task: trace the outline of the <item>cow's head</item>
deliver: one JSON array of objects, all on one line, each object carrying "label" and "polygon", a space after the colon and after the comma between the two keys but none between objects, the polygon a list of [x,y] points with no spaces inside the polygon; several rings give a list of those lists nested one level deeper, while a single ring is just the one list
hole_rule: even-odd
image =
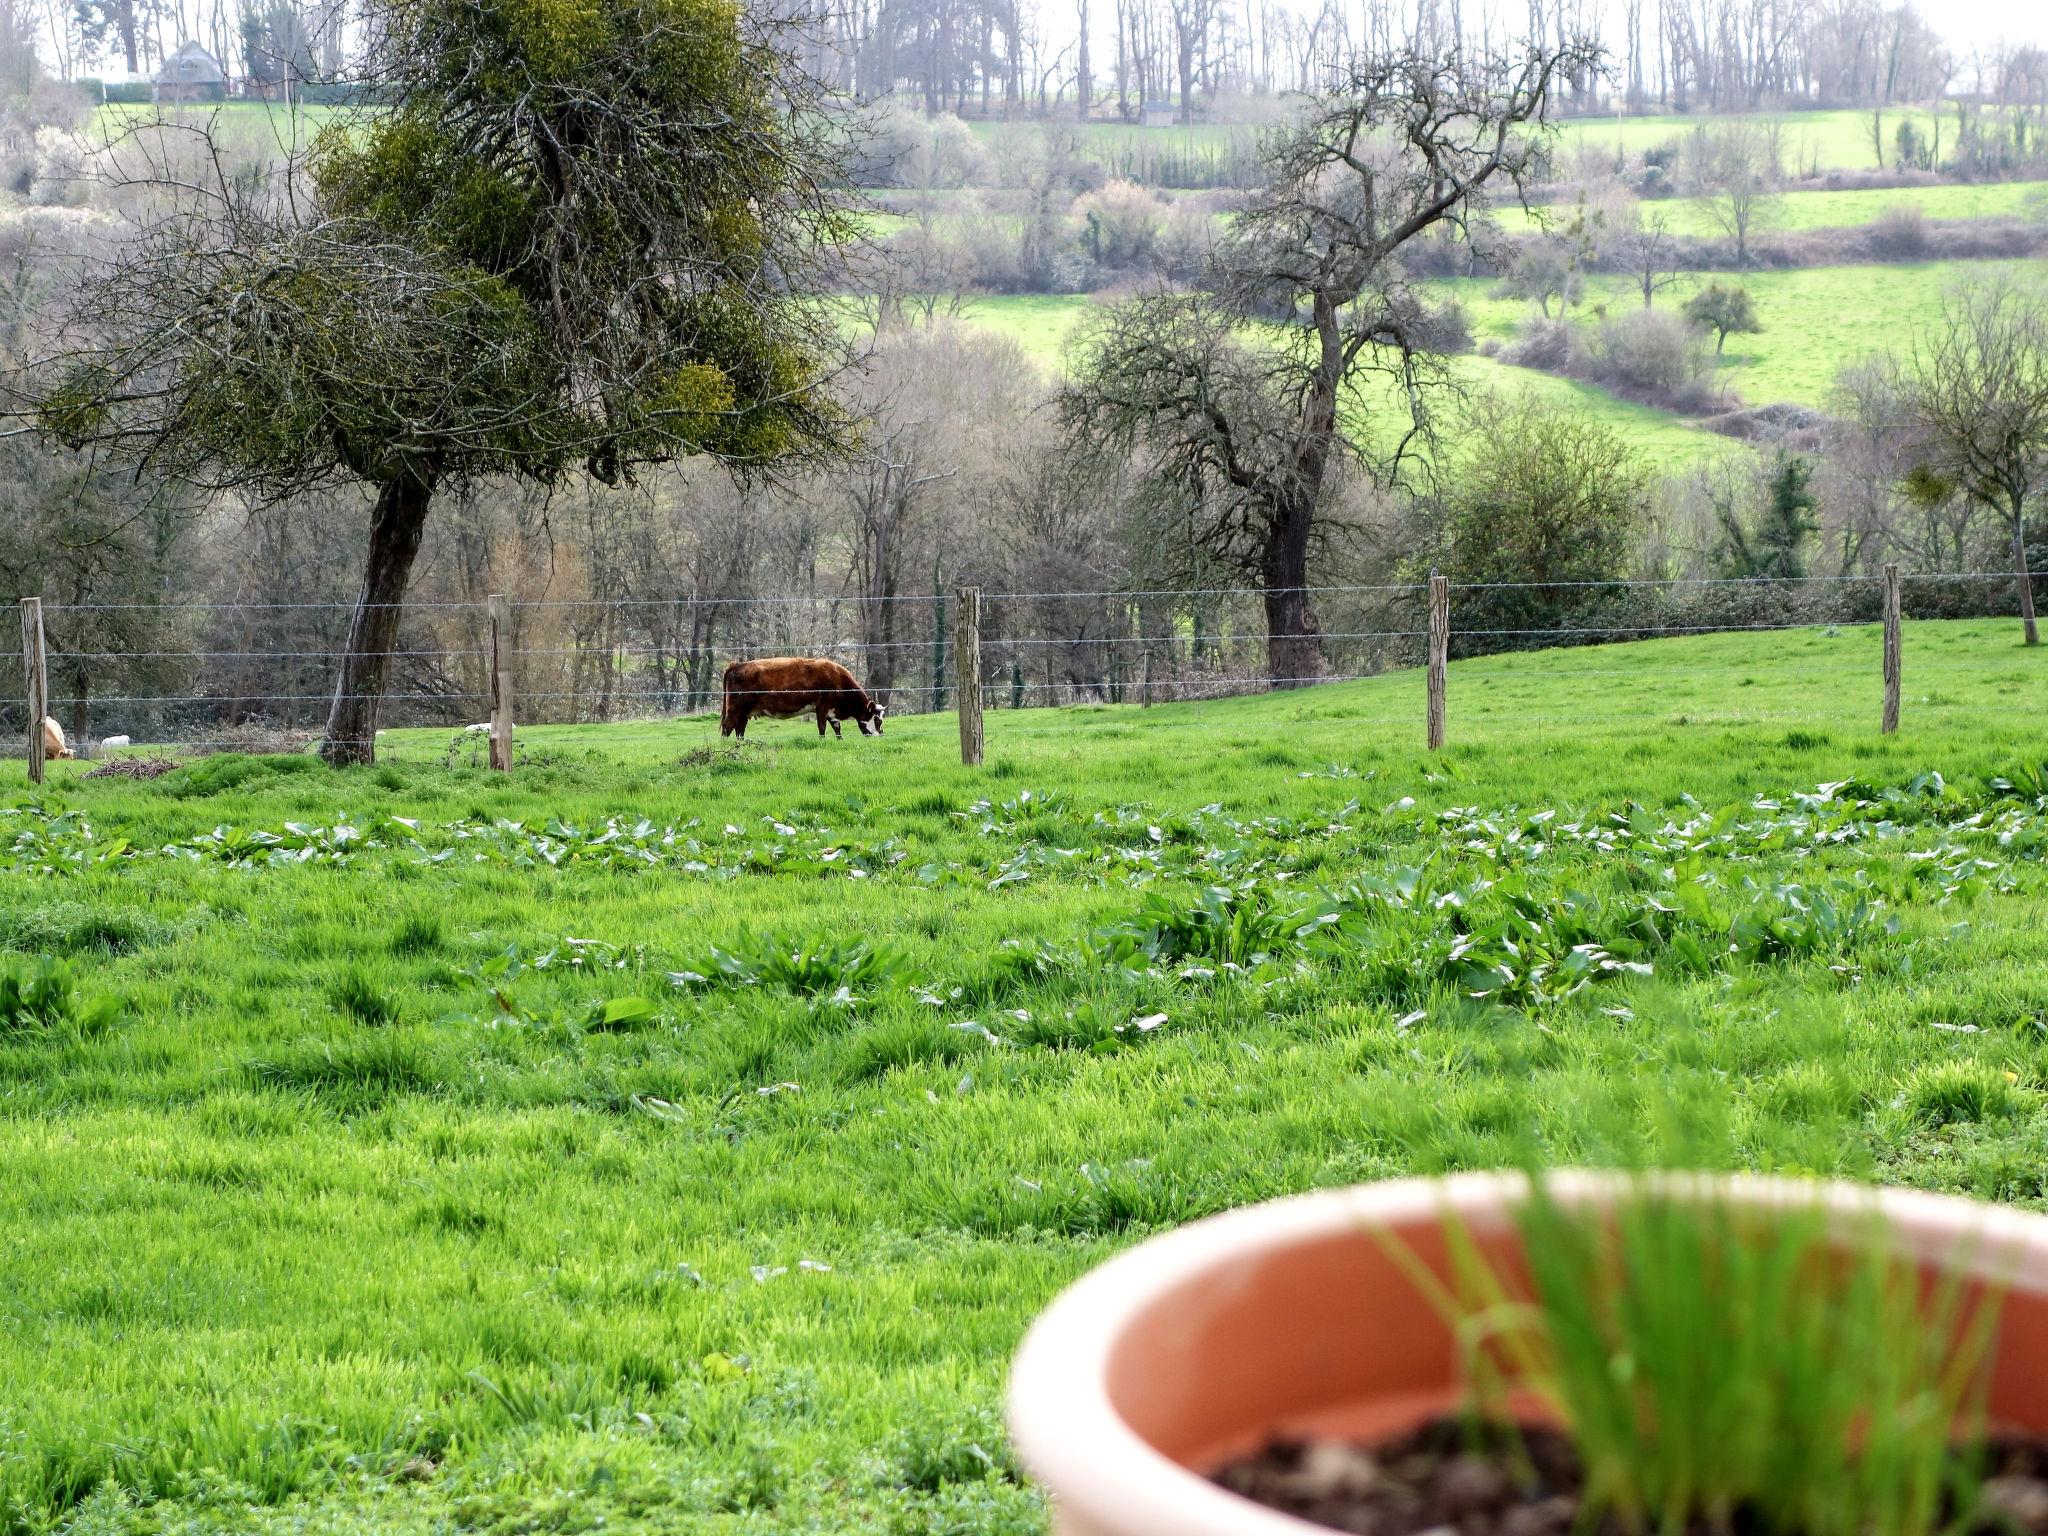
[{"label": "cow's head", "polygon": [[858,718],[857,723],[862,734],[880,736],[883,732],[883,724],[886,711],[884,706],[877,704],[870,704],[870,714]]}]

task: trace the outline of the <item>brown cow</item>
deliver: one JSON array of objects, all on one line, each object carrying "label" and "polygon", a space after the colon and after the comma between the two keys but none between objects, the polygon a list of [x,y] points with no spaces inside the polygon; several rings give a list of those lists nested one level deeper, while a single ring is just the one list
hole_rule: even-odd
[{"label": "brown cow", "polygon": [[41,723],[45,760],[69,759],[72,755],[60,724],[54,718],[46,716]]},{"label": "brown cow", "polygon": [[882,733],[885,709],[872,701],[845,666],[824,658],[780,657],[734,662],[724,672],[720,736],[735,735],[742,739],[751,717],[790,718],[815,709],[821,738],[829,724],[835,737],[839,737],[841,720],[853,720],[863,735]]}]

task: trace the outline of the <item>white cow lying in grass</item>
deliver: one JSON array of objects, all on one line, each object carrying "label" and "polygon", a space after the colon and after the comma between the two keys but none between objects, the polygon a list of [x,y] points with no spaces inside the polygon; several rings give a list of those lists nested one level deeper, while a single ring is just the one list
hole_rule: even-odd
[{"label": "white cow lying in grass", "polygon": [[132,745],[131,737],[124,734],[118,734],[104,738],[100,744],[102,749],[126,748]]},{"label": "white cow lying in grass", "polygon": [[45,760],[68,759],[71,755],[62,728],[54,718],[46,716],[41,723]]}]

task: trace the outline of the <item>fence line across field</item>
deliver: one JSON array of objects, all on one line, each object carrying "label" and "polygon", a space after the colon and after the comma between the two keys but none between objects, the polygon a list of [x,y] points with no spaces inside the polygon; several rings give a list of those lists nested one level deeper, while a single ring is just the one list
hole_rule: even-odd
[{"label": "fence line across field", "polygon": [[[509,600],[514,611],[745,606],[924,604],[955,602],[958,593],[925,592],[872,595],[853,592]],[[1424,597],[1430,584],[1424,582],[1307,585],[1295,587],[1113,588],[1032,591],[977,588],[984,604],[1026,601],[1133,601],[1150,598],[1262,598],[1272,595],[1330,596],[1403,593]],[[1492,591],[1642,590],[1680,588],[1767,589],[1784,586],[1881,586],[1883,575],[1807,574],[1763,577],[1673,577],[1471,582],[1451,582],[1452,594]],[[352,598],[312,602],[187,601],[176,603],[45,603],[45,613],[234,611],[261,612],[321,611],[354,613],[359,607],[438,611],[486,609],[489,599],[408,599],[388,604],[360,604]],[[2017,580],[2017,572],[1970,571],[1962,572],[1901,572],[1901,581],[1911,583],[1954,582],[2010,583]]]},{"label": "fence line across field", "polygon": [[[1109,602],[1140,607],[1145,598],[1265,600],[1261,588],[1211,588],[992,593],[969,585],[948,593],[890,595],[887,601],[953,604],[951,621],[915,638],[876,640],[814,634],[798,642],[822,655],[911,657],[913,675],[931,658],[928,680],[898,682],[884,665],[876,694],[888,702],[961,708],[962,760],[981,760],[984,703],[1074,700],[1199,701],[1234,692],[1376,678],[1411,658],[1420,663],[1425,689],[1424,740],[1440,751],[1449,736],[1448,662],[1459,640],[1576,642],[1787,631],[1872,622],[1859,600],[1856,617],[1831,616],[1718,623],[1455,624],[1459,598],[1491,593],[1712,590],[1764,594],[1780,589],[1873,589],[1881,604],[1884,732],[1898,728],[1902,664],[1900,632],[1906,592],[1940,584],[2018,584],[2017,572],[1905,573],[1888,564],[1879,575],[1456,583],[1436,574],[1427,582],[1294,588],[1320,596],[1410,594],[1426,604],[1423,627],[1342,628],[1308,637],[1319,646],[1424,642],[1392,663],[1383,650],[1353,654],[1370,665],[1291,675],[1243,665],[1248,650],[1303,638],[1253,626],[1158,633],[1061,635],[990,633],[989,607],[1033,601]],[[380,660],[463,665],[463,677],[444,686],[385,688],[341,696],[333,689],[271,691],[226,685],[209,692],[89,693],[83,669],[92,663],[193,662],[260,663],[335,663],[348,654],[344,646],[222,649],[50,649],[47,625],[74,615],[139,611],[156,605],[22,603],[21,639],[30,777],[42,781],[42,719],[64,703],[243,715],[249,730],[307,731],[316,721],[269,721],[263,705],[322,706],[367,699],[453,724],[470,705],[482,705],[489,719],[462,727],[487,730],[493,768],[511,769],[516,699],[542,722],[583,711],[550,709],[562,703],[596,707],[601,715],[697,713],[724,693],[709,681],[710,670],[735,641],[692,638],[691,649],[627,642],[520,646],[514,642],[518,614],[545,611],[718,606],[827,605],[833,626],[877,599],[856,594],[515,601],[495,593],[486,602],[431,601],[402,605],[432,614],[475,614],[486,621],[483,645],[401,646],[369,654]],[[1141,672],[1054,679],[1049,662],[1059,652],[1113,653],[1116,648],[1145,647]],[[545,672],[529,686],[516,676],[523,662],[603,663],[601,686],[549,687]],[[354,613],[355,603],[167,604],[228,619],[237,613]],[[1559,666],[1546,657],[1543,675],[1553,680],[1645,675],[1638,669]],[[244,736],[166,737],[165,746],[236,745]],[[1045,678],[1027,680],[1019,664],[1024,652],[1048,656]],[[1153,670],[1161,647],[1183,651],[1163,677]],[[655,662],[653,685],[630,669],[637,662]],[[59,668],[60,687],[51,689],[51,663]]]}]

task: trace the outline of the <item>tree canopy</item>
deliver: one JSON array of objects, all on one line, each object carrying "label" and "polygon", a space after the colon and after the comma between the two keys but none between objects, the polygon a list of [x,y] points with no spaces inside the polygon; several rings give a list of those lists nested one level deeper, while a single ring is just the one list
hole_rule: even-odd
[{"label": "tree canopy", "polygon": [[[1281,683],[1311,680],[1322,666],[1318,624],[1307,588],[1327,482],[1340,460],[1364,457],[1378,479],[1392,479],[1427,432],[1426,389],[1443,378],[1445,323],[1419,296],[1403,256],[1410,243],[1449,229],[1473,233],[1495,181],[1518,189],[1535,164],[1538,135],[1560,81],[1598,62],[1591,44],[1572,41],[1515,58],[1402,51],[1366,58],[1265,146],[1266,181],[1233,220],[1202,293],[1147,295],[1111,311],[1083,342],[1061,415],[1076,444],[1090,452],[1147,455],[1159,465],[1158,492],[1190,507],[1208,555],[1244,572],[1266,593],[1269,665]],[[1391,378],[1408,407],[1406,424],[1375,438],[1365,378]]]},{"label": "tree canopy", "polygon": [[477,476],[514,475],[550,485],[579,467],[610,483],[647,464],[705,454],[744,472],[830,452],[845,429],[827,394],[838,343],[829,316],[813,298],[824,258],[852,232],[839,203],[836,138],[783,30],[730,0],[523,0],[485,7],[454,0],[376,0],[368,22],[381,109],[339,117],[277,175],[251,182],[203,147],[201,180],[147,157],[156,216],[80,284],[70,343],[43,384],[41,421],[65,443],[125,447],[155,474],[270,496],[351,479],[378,493],[360,616],[325,748],[338,761],[371,756],[382,609],[396,609],[434,492]]},{"label": "tree canopy", "polygon": [[1698,327],[1716,333],[1716,355],[1723,351],[1727,335],[1736,333],[1755,334],[1763,331],[1751,297],[1745,287],[1729,287],[1717,282],[1712,282],[1686,302],[1682,310],[1685,319]]}]

